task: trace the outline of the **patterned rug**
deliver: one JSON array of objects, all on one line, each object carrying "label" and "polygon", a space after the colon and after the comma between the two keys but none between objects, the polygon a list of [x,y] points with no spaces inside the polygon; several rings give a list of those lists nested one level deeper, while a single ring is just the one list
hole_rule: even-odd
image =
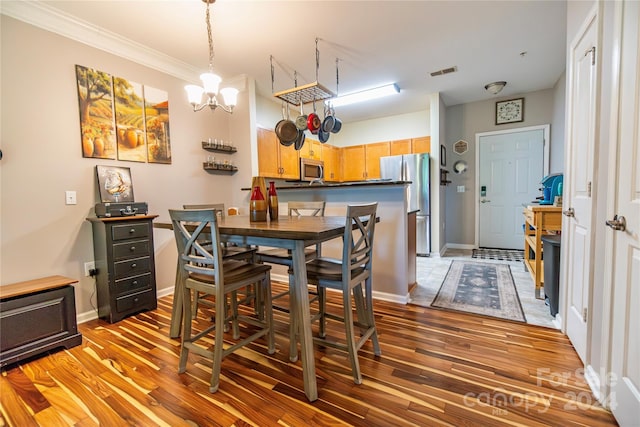
[{"label": "patterned rug", "polygon": [[445,278],[431,306],[460,311],[525,322],[526,320],[516,289],[509,265],[461,261],[453,261]]},{"label": "patterned rug", "polygon": [[481,259],[487,259],[509,261],[523,261],[524,250],[499,249],[480,248],[478,249],[473,249],[472,258]]}]

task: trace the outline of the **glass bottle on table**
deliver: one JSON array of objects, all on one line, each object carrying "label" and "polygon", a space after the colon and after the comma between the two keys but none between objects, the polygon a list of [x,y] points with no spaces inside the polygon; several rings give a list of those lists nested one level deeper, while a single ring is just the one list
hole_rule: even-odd
[{"label": "glass bottle on table", "polygon": [[269,181],[268,200],[268,204],[269,216],[271,221],[278,221],[278,198],[276,190],[274,181]]},{"label": "glass bottle on table", "polygon": [[260,188],[257,184],[253,189],[251,196],[250,203],[250,222],[256,222],[267,221],[267,201],[264,196]]}]

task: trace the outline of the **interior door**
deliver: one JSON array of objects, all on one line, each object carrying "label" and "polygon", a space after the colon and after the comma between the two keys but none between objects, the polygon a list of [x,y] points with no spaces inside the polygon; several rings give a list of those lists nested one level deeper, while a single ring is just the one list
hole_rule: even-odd
[{"label": "interior door", "polygon": [[479,207],[478,234],[480,247],[512,249],[522,249],[524,240],[523,223],[523,204],[528,204],[541,194],[539,190],[541,181],[544,175],[544,130],[540,128],[531,130],[516,130],[479,136],[479,155],[478,159],[479,179]]},{"label": "interior door", "polygon": [[595,203],[595,195],[591,193],[594,180],[594,156],[596,148],[595,134],[596,80],[596,66],[597,16],[593,15],[586,24],[582,33],[570,46],[570,99],[569,116],[567,122],[569,152],[566,156],[567,160],[566,171],[567,177],[563,200],[565,215],[562,228],[565,235],[562,245],[567,263],[565,284],[566,288],[566,331],[575,349],[583,362],[587,363],[588,312],[590,292],[593,280],[593,239],[592,220]]},{"label": "interior door", "polygon": [[[610,281],[613,294],[612,314],[611,367],[612,389],[610,405],[613,413],[620,425],[638,425],[640,413],[640,364],[638,360],[640,353],[640,334],[638,330],[640,323],[640,218],[640,119],[639,93],[640,89],[640,28],[640,4],[636,1],[616,2],[618,22],[622,21],[621,53],[617,132],[615,144],[616,156],[616,187],[613,211],[617,216],[618,226],[610,219],[607,223],[613,230],[606,235],[612,241],[613,251]],[[624,217],[625,227],[620,226],[623,221],[620,217]]]}]

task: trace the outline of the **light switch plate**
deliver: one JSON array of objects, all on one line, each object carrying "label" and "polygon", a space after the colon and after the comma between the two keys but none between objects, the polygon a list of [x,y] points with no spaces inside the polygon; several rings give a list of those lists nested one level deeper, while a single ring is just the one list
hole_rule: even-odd
[{"label": "light switch plate", "polygon": [[76,191],[71,191],[67,190],[69,191],[65,191],[65,199],[66,205],[75,205],[77,204]]},{"label": "light switch plate", "polygon": [[462,193],[466,190],[464,185],[459,185],[461,186],[457,186],[457,191],[458,193]]}]

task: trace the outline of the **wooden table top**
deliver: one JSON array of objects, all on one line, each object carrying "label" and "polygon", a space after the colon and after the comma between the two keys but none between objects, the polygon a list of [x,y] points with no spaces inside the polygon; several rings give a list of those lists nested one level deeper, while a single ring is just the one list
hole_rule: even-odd
[{"label": "wooden table top", "polygon": [[[312,217],[308,216],[292,217],[285,216],[279,217],[278,221],[251,222],[249,216],[238,215],[240,216],[228,216],[218,221],[219,233],[225,235],[251,236],[258,237],[297,240],[320,240],[342,234],[345,226],[345,216],[334,216]],[[154,228],[165,229],[172,229],[172,224],[168,222],[154,222]]]},{"label": "wooden table top", "polygon": [[31,293],[63,287],[78,282],[78,280],[63,276],[55,275],[27,281],[0,286],[0,299],[6,299]]}]

